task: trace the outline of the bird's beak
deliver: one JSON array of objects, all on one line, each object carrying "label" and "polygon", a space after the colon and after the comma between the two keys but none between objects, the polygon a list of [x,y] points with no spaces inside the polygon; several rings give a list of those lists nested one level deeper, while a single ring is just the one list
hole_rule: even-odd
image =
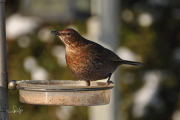
[{"label": "bird's beak", "polygon": [[56,35],[60,36],[62,34],[58,32],[60,31],[50,31],[50,33]]}]

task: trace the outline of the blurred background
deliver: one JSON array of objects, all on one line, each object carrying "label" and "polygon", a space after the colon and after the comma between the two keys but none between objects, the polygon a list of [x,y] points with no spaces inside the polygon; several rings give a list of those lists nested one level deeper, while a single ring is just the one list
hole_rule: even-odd
[{"label": "blurred background", "polygon": [[180,102],[179,98],[180,78],[180,0],[92,0],[10,0],[6,0],[6,24],[7,46],[8,70],[9,80],[78,80],[67,68],[65,60],[65,50],[64,46],[58,37],[48,33],[53,30],[59,31],[65,28],[72,28],[78,31],[81,35],[90,40],[98,42],[116,52],[121,58],[134,61],[139,61],[145,64],[141,67],[135,67],[123,65],[117,69],[115,80],[116,88],[114,91],[112,101],[113,104],[109,110],[106,107],[100,111],[95,108],[89,107],[57,106],[32,105],[20,103],[18,90],[10,91],[10,110],[13,110],[13,105],[18,107],[22,106],[23,112],[19,114],[10,113],[10,120],[30,120],[34,119],[43,120],[91,120],[98,117],[92,117],[99,115],[99,118],[106,115],[105,108],[110,113],[114,110],[117,113],[109,116],[116,116],[111,119],[102,119],[105,120],[175,120],[180,120]]}]

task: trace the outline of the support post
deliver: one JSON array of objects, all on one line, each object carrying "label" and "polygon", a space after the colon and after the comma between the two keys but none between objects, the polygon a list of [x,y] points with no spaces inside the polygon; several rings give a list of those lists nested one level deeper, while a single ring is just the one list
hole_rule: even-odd
[{"label": "support post", "polygon": [[0,0],[0,120],[9,120],[9,113],[8,115],[9,107],[9,100],[8,85],[8,81],[7,64],[7,58],[6,45],[6,41],[5,24],[5,4],[6,0]]},{"label": "support post", "polygon": [[[93,7],[95,6],[97,8],[92,10],[98,15],[98,18],[100,18],[100,25],[99,34],[100,32],[99,38],[99,42],[110,47],[109,49],[113,50],[115,52],[118,46],[119,37],[120,25],[120,1],[122,0],[92,0],[92,2],[96,2]],[[114,72],[111,78],[112,81],[114,82],[115,86],[111,91],[111,95],[110,102],[108,105],[100,106],[94,106],[90,107],[90,120],[120,120],[120,114],[119,116],[120,110],[120,95],[119,82],[119,78],[117,73],[118,69]]]},{"label": "support post", "polygon": [[[107,45],[109,45],[110,48],[108,48],[114,51],[114,52],[116,51],[118,46],[118,42],[120,39],[119,30],[120,32],[120,0],[101,0],[101,6],[102,4],[101,11],[101,30],[100,41]],[[120,120],[120,99],[119,79],[118,69],[113,73],[111,80],[114,82],[115,86],[111,91],[111,100],[109,105],[107,105],[107,110],[106,117],[102,119],[105,120]]]}]

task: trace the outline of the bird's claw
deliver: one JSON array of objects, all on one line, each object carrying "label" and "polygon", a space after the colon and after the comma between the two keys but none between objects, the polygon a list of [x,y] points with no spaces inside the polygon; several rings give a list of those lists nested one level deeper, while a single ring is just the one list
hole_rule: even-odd
[{"label": "bird's claw", "polygon": [[90,86],[90,81],[86,81],[86,85],[89,86]]},{"label": "bird's claw", "polygon": [[111,81],[108,81],[107,80],[106,85],[113,84],[115,84]]}]

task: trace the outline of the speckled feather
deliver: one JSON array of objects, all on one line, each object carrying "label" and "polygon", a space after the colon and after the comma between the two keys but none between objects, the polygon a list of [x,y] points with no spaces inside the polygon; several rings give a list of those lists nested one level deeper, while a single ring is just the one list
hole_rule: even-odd
[{"label": "speckled feather", "polygon": [[67,47],[66,50],[66,58],[67,66],[76,77],[83,80],[90,81],[104,79],[108,77],[109,73],[113,73],[116,68],[118,67],[117,63],[114,63],[113,60],[121,60],[117,55],[113,54],[112,53],[110,50],[106,49],[103,47],[102,46],[90,41],[84,40],[86,43],[86,45],[79,47],[77,47],[72,50]]},{"label": "speckled feather", "polygon": [[82,80],[89,81],[91,81],[103,79],[110,77],[111,75],[116,69],[119,65],[124,64],[129,64],[138,66],[143,64],[142,63],[130,61],[123,60],[113,52],[110,50],[96,43],[86,39],[82,37],[79,33],[74,30],[70,28],[60,31],[51,31],[52,34],[58,35],[66,47],[66,62],[68,67],[73,74],[78,78]]}]

